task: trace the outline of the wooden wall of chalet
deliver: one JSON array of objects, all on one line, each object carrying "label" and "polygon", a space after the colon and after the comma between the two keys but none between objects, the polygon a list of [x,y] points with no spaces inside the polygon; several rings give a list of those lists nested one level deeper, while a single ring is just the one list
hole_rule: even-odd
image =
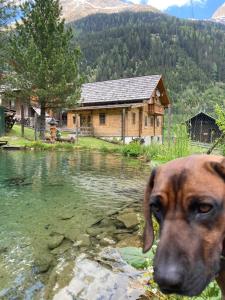
[{"label": "wooden wall of chalet", "polygon": [[[162,136],[163,116],[161,115],[154,116],[149,113],[149,107],[147,103],[143,106],[138,108],[126,108],[125,121],[125,137],[138,137],[140,134],[140,122],[141,124],[141,136]],[[89,110],[80,111],[78,112],[80,116],[91,116],[91,124],[93,128],[93,132],[95,136],[110,137],[118,137],[122,136],[122,109],[113,109]],[[75,112],[68,112],[67,117],[67,127],[70,129],[75,129],[76,126],[75,121]],[[99,113],[105,113],[106,119],[106,123],[103,125],[99,124]],[[79,125],[79,127],[83,125]],[[89,124],[86,125],[89,126]]]}]

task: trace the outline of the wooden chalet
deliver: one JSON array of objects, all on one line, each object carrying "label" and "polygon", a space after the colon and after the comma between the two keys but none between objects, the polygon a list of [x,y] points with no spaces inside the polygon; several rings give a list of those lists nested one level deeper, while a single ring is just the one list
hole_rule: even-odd
[{"label": "wooden chalet", "polygon": [[213,143],[216,139],[220,137],[222,133],[216,123],[216,119],[203,112],[200,112],[188,120],[186,122],[191,140],[203,143]]},{"label": "wooden chalet", "polygon": [[147,144],[155,141],[162,142],[164,114],[164,110],[170,103],[163,82],[161,74],[152,76],[147,76],[100,82],[88,83],[82,86],[81,100],[77,107],[69,111],[67,115],[67,127],[78,132],[81,135],[87,135],[99,137],[110,140],[113,139],[123,140],[123,142],[128,143],[135,139],[142,139]]},{"label": "wooden chalet", "polygon": [[[24,101],[21,97],[19,89],[13,88],[9,85],[0,85],[0,106],[4,106],[5,110],[15,111],[15,118],[19,123],[21,120],[23,114],[25,126],[27,126],[34,127],[35,119],[35,115],[39,117],[41,113],[37,100],[35,97],[31,97],[30,101],[28,102]],[[48,125],[49,114],[46,111],[46,118],[48,118],[46,121],[46,125]],[[11,93],[10,97],[9,93]]]}]

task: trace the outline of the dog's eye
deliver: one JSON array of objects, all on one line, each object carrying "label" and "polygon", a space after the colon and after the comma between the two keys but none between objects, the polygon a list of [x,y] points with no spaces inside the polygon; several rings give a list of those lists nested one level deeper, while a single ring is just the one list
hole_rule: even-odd
[{"label": "dog's eye", "polygon": [[159,213],[161,211],[161,207],[160,203],[151,203],[150,206],[153,213]]},{"label": "dog's eye", "polygon": [[198,213],[201,213],[202,214],[210,212],[213,208],[213,205],[206,203],[202,203],[198,205],[197,209]]}]

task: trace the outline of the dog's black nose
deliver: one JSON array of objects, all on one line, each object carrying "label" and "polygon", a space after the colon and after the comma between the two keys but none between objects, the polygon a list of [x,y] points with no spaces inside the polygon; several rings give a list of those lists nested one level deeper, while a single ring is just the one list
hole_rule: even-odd
[{"label": "dog's black nose", "polygon": [[179,266],[175,265],[167,265],[167,266],[155,268],[154,275],[154,279],[157,283],[162,291],[166,293],[169,293],[178,292],[181,288],[184,280],[183,271]]}]

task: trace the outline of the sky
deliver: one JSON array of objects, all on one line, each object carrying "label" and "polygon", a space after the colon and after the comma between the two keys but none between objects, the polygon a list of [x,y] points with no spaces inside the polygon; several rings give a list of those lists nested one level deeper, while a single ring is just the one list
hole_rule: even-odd
[{"label": "sky", "polygon": [[132,2],[137,3],[149,4],[160,10],[177,17],[184,18],[207,19],[211,18],[213,14],[219,6],[220,7],[225,1],[225,0],[131,0]]},{"label": "sky", "polygon": [[[210,19],[215,11],[224,3],[225,3],[225,0],[123,0],[126,1],[130,1],[134,3],[138,3],[147,4],[151,5],[156,8],[171,15],[181,18],[204,19]],[[25,1],[23,0],[15,0],[18,2]]]},{"label": "sky", "polygon": [[[152,6],[159,9],[160,10],[165,10],[170,7],[172,6],[176,6],[180,7],[185,5],[189,5],[191,4],[191,0],[149,0],[144,2],[147,3]],[[207,0],[192,0],[193,3],[203,4],[203,6],[206,1],[207,3]],[[138,0],[132,0],[132,2],[141,2]],[[210,0],[212,1],[214,0]]]}]

